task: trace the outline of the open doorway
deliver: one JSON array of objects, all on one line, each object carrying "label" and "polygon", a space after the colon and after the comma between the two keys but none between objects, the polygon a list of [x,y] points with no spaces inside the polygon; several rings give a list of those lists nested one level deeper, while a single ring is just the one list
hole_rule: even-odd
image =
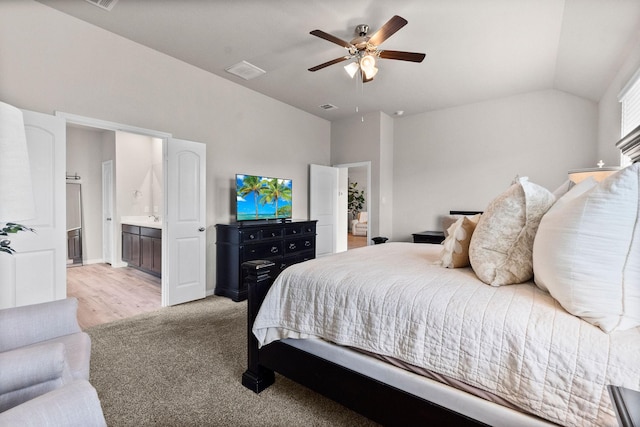
[{"label": "open doorway", "polygon": [[352,249],[368,245],[369,237],[369,215],[367,191],[367,173],[368,171],[366,166],[356,166],[348,168],[348,228],[347,233],[348,249]]},{"label": "open doorway", "polygon": [[371,161],[334,165],[342,170],[347,170],[347,192],[348,190],[346,229],[340,232],[346,233],[347,250],[370,245],[371,243],[371,219],[374,214],[369,208],[370,204],[371,172]]},{"label": "open doorway", "polygon": [[[160,162],[150,164],[141,182],[150,182],[150,186],[143,191],[136,187],[140,181],[140,176],[131,175],[131,171],[142,158],[131,152],[119,157],[118,151],[110,156],[117,160],[113,163],[130,164],[120,173],[116,164],[112,175],[117,187],[121,181],[124,191],[114,189],[113,206],[115,211],[111,216],[103,212],[101,218],[102,223],[113,221],[113,244],[109,244],[114,256],[110,257],[114,266],[118,263],[129,265],[131,261],[123,260],[124,247],[123,238],[127,231],[123,230],[125,212],[120,209],[123,205],[123,199],[132,198],[138,209],[143,208],[141,216],[139,209],[128,222],[140,230],[129,230],[130,234],[139,234],[140,267],[161,276],[161,307],[168,306],[204,298],[206,291],[206,145],[198,142],[177,139],[167,133],[58,112],[56,116],[62,117],[67,124],[104,131],[105,139],[115,135],[116,141],[120,137],[127,140],[126,146],[135,138],[151,139],[157,143],[152,146],[151,151],[159,152]],[[154,199],[147,200],[143,197],[145,192],[162,194],[161,204]],[[155,165],[162,165],[162,178],[154,177]],[[103,170],[100,164],[94,168],[102,175]],[[153,229],[147,235],[142,228]],[[106,151],[117,144],[108,144]],[[161,190],[156,186],[161,181]],[[96,202],[96,206],[102,206],[101,202]],[[172,219],[166,222],[162,217]],[[134,254],[139,252],[133,247]]]},{"label": "open doorway", "polygon": [[[132,316],[144,312],[160,308],[162,301],[160,267],[158,262],[156,273],[140,268],[140,264],[129,264],[122,258],[121,225],[135,220],[137,226],[146,225],[149,230],[156,230],[161,240],[162,234],[163,189],[162,166],[163,160],[162,139],[142,135],[67,123],[66,155],[67,188],[81,188],[82,196],[79,200],[72,198],[75,192],[67,191],[67,215],[72,214],[67,226],[69,251],[74,250],[67,258],[76,260],[68,265],[80,266],[67,272],[67,295],[78,298],[80,305],[78,315],[81,326],[86,327]],[[161,260],[161,246],[157,246],[157,259]],[[68,206],[78,208],[72,212]]]}]

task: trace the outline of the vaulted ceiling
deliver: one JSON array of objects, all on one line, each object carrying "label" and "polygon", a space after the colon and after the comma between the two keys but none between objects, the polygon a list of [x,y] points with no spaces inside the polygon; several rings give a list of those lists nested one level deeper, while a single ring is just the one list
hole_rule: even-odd
[{"label": "vaulted ceiling", "polygon": [[[640,31],[640,0],[259,0],[118,0],[111,11],[104,10],[85,0],[38,0],[46,5],[273,98],[329,120],[375,111],[382,111],[390,115],[402,110],[407,115],[539,90],[556,89],[595,101],[599,100],[618,68],[635,45]],[[342,47],[308,34],[318,28],[347,41],[353,38],[356,24],[369,24],[372,33],[394,15],[400,15],[408,21],[407,25],[383,43],[380,48],[427,53],[422,64],[384,59],[378,61],[379,72],[373,81],[365,84],[349,77],[340,63],[311,73],[308,68],[341,56],[346,52]],[[224,70],[241,61],[246,61],[267,72],[252,80],[244,80]],[[331,104],[339,108],[324,111],[320,105]]]}]

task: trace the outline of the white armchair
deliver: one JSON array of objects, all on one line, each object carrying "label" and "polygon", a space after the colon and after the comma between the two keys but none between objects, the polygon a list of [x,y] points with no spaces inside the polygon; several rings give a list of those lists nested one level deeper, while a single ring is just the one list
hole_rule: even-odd
[{"label": "white armchair", "polygon": [[0,413],[0,426],[43,427],[103,427],[107,426],[96,390],[85,380],[75,380],[66,385],[32,399],[22,404]]},{"label": "white armchair", "polygon": [[352,225],[351,227],[352,235],[357,236],[366,236],[367,234],[368,220],[368,216],[367,212],[359,212],[356,219],[352,220]]},{"label": "white armchair", "polygon": [[88,383],[91,348],[90,336],[81,330],[77,321],[77,299],[69,298],[50,302],[0,310],[0,425],[42,426],[57,425],[99,426],[106,425],[95,389]]}]

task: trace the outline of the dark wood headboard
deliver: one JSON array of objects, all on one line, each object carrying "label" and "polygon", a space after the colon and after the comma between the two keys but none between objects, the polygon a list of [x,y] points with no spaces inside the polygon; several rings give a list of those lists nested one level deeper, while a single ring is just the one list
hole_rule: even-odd
[{"label": "dark wood headboard", "polygon": [[471,216],[477,214],[481,214],[484,212],[482,211],[464,211],[450,210],[449,213],[451,215],[464,215]]}]

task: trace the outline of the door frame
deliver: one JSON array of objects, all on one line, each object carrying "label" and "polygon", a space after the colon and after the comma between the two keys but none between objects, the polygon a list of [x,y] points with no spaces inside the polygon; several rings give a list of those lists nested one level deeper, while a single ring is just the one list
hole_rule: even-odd
[{"label": "door frame", "polygon": [[[112,265],[114,264],[114,235],[113,212],[113,160],[102,161],[102,203],[103,203],[101,211],[102,215],[102,232],[103,240],[102,251],[103,261]],[[105,212],[105,201],[108,200],[111,207],[110,212]],[[111,217],[106,217],[107,214]]]},{"label": "door frame", "polygon": [[[54,116],[63,118],[67,124],[83,125],[87,127],[117,132],[117,131],[148,136],[154,138],[163,139],[163,164],[166,164],[166,151],[164,148],[172,135],[169,133],[117,123],[68,113],[56,111]],[[169,279],[165,273],[161,278],[161,297],[162,305],[165,306],[165,297],[169,284]],[[167,224],[164,220],[162,230],[163,236],[167,236]],[[167,198],[167,189],[165,184],[163,191],[163,196],[166,201]],[[166,250],[164,242],[163,244],[162,255],[164,260]],[[113,260],[112,266],[118,265],[117,260]],[[115,251],[112,247],[112,253]]]},{"label": "door frame", "polygon": [[375,213],[372,208],[371,197],[371,161],[361,161],[363,162],[358,162],[339,164],[333,165],[333,167],[340,168],[347,168],[365,167],[367,176],[365,192],[365,198],[367,202],[367,213],[368,217],[367,228],[367,245],[371,245],[372,241],[371,226],[372,220],[375,216]]}]

